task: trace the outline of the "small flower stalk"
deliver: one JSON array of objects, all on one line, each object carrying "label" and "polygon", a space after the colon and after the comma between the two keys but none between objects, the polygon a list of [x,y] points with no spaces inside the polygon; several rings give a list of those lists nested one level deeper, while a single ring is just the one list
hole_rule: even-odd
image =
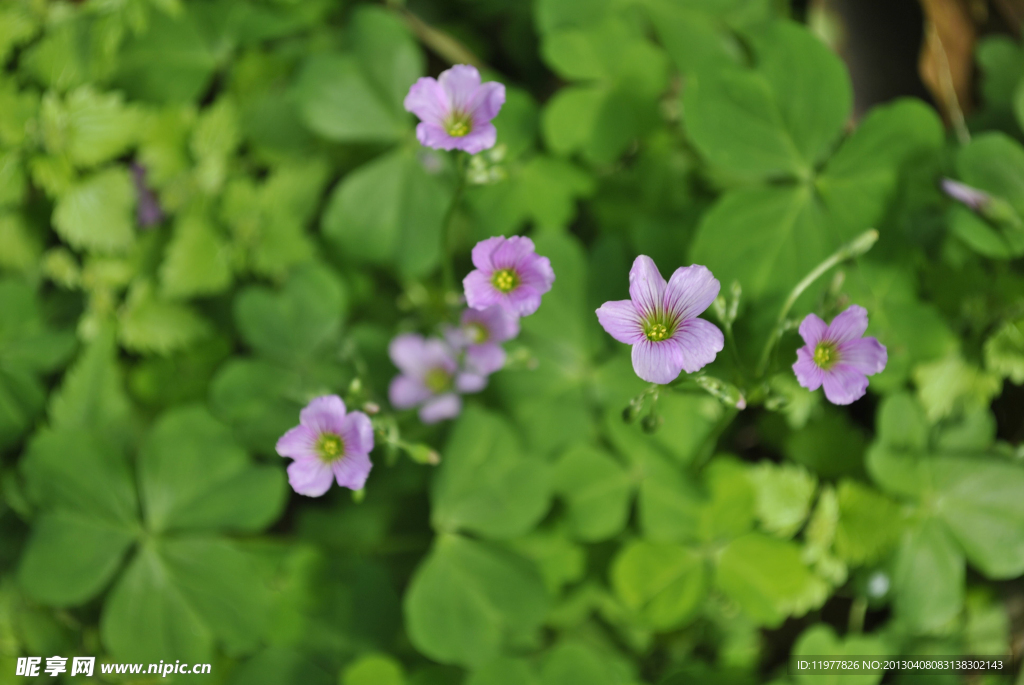
[{"label": "small flower stalk", "polygon": [[498,132],[491,122],[499,113],[505,101],[505,86],[496,82],[482,83],[479,71],[471,65],[456,65],[441,73],[438,78],[421,77],[410,89],[404,101],[405,109],[414,114],[421,120],[416,129],[417,138],[424,147],[447,150],[462,150],[474,155],[495,146]]},{"label": "small flower stalk", "polygon": [[698,265],[677,268],[667,283],[650,257],[643,255],[636,257],[629,276],[630,299],[606,302],[595,312],[602,326],[615,340],[632,346],[633,369],[642,380],[665,385],[676,379],[682,371],[693,373],[712,362],[724,346],[724,334],[713,324],[697,317],[713,303],[720,290],[720,284],[706,267]]},{"label": "small flower stalk", "polygon": [[800,325],[799,332],[806,346],[797,349],[797,359],[792,368],[800,385],[812,391],[824,386],[825,397],[833,404],[848,405],[864,396],[868,386],[867,376],[876,374],[884,370],[887,362],[887,349],[874,337],[863,337],[868,325],[867,310],[860,306],[854,304],[837,316],[829,326],[815,314],[809,314]]},{"label": "small flower stalk", "polygon": [[280,456],[293,459],[287,470],[290,484],[294,491],[305,496],[318,497],[327,492],[333,482],[356,491],[362,490],[372,467],[369,456],[374,446],[373,428],[369,418],[360,411],[347,412],[344,401],[336,394],[313,399],[300,413],[300,425],[287,431],[277,442],[276,451]]}]

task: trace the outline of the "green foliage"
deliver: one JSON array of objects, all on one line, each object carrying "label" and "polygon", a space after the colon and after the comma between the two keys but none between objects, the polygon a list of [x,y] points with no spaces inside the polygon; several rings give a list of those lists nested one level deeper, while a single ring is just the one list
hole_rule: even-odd
[{"label": "green foliage", "polygon": [[[30,655],[94,655],[108,661],[213,663],[209,683],[440,685],[668,685],[675,683],[806,683],[811,677],[782,674],[782,661],[803,656],[1005,653],[1016,638],[1011,612],[1024,571],[1024,470],[1020,458],[1020,385],[1024,380],[1024,180],[1024,48],[1008,37],[978,33],[979,102],[968,116],[969,142],[948,134],[933,106],[907,97],[853,112],[855,87],[842,60],[783,3],[766,0],[570,0],[387,3],[265,0],[151,0],[63,3],[11,0],[0,8],[0,664]],[[557,278],[507,349],[508,362],[453,420],[430,426],[389,404],[389,341],[401,331],[441,336],[461,307],[440,276],[450,262],[457,291],[479,239],[528,234]],[[646,253],[666,275],[693,262],[709,267],[724,296],[701,317],[728,331],[727,347],[700,373],[657,388],[636,378],[628,349],[603,332],[593,313],[603,302],[628,298],[630,262]],[[335,488],[316,501],[290,492],[276,444],[312,397],[336,395],[374,421],[373,471],[362,493]],[[495,147],[475,156],[422,148],[403,100],[415,80],[472,60],[507,88]],[[870,378],[869,396],[846,408],[800,386],[792,373],[799,322],[812,311],[828,322],[853,303],[868,309],[867,332],[887,347],[886,369]],[[783,300],[813,268],[870,227],[880,236],[870,252],[840,262],[811,283],[782,318],[763,374],[754,370]],[[945,176],[987,193],[973,209],[941,194]],[[881,674],[832,674],[813,681],[877,685]],[[737,390],[728,406],[703,389],[716,382]]]}]

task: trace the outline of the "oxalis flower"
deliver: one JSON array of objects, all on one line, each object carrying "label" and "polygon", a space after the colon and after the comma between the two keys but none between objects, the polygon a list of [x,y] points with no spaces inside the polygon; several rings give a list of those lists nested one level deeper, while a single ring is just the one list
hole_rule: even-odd
[{"label": "oxalis flower", "polygon": [[794,372],[800,385],[812,391],[823,385],[826,398],[834,404],[841,405],[849,404],[865,395],[868,384],[867,376],[881,372],[887,364],[887,349],[874,337],[862,338],[868,326],[867,310],[860,306],[853,305],[833,319],[830,325],[814,314],[809,314],[800,325],[799,332],[806,345],[797,350],[797,360],[793,365]]},{"label": "oxalis flower", "polygon": [[372,467],[368,455],[375,445],[371,421],[364,413],[356,411],[347,413],[343,400],[334,394],[313,399],[300,413],[300,425],[288,431],[277,441],[276,450],[280,456],[294,459],[287,469],[290,486],[299,494],[314,497],[322,496],[330,487],[333,479],[340,486],[356,490],[362,489]]},{"label": "oxalis flower", "polygon": [[527,237],[515,236],[508,238],[497,236],[480,241],[472,250],[472,261],[476,269],[469,273],[463,281],[467,304],[474,309],[486,309],[496,304],[515,316],[526,316],[534,313],[539,308],[542,295],[550,290],[556,278],[548,258],[536,254],[533,241]]},{"label": "oxalis flower", "polygon": [[461,314],[459,327],[450,326],[445,331],[445,336],[450,345],[457,350],[464,350],[466,367],[479,374],[487,375],[499,370],[505,365],[506,353],[500,343],[517,337],[520,328],[518,318],[496,304],[483,310],[467,309]]},{"label": "oxalis flower", "polygon": [[677,268],[667,283],[650,257],[642,255],[636,258],[629,274],[630,300],[605,302],[596,312],[600,323],[611,336],[620,342],[632,345],[632,360],[635,373],[645,381],[661,384],[669,383],[683,371],[693,373],[712,361],[724,346],[724,336],[717,326],[696,317],[709,307],[719,293],[720,283],[705,266],[695,265]]},{"label": "oxalis flower", "polygon": [[497,132],[491,121],[496,117],[505,101],[505,85],[495,82],[482,83],[478,69],[468,65],[456,65],[440,74],[439,78],[423,77],[412,85],[404,101],[404,108],[421,119],[416,130],[418,141],[426,147],[448,150],[461,149],[473,155],[495,146]]},{"label": "oxalis flower", "polygon": [[428,424],[455,417],[460,413],[462,404],[459,393],[480,392],[486,385],[486,375],[460,369],[453,349],[444,341],[437,339],[426,339],[421,335],[409,333],[396,336],[389,345],[389,355],[402,374],[394,378],[389,387],[389,398],[392,405],[400,410],[419,406],[419,418]]}]

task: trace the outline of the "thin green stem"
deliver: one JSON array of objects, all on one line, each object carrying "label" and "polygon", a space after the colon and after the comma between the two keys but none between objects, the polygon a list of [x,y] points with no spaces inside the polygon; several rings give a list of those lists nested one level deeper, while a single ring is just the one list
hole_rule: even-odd
[{"label": "thin green stem", "polygon": [[852,603],[848,617],[848,632],[851,634],[858,634],[862,632],[868,606],[867,599],[863,597],[856,597]]},{"label": "thin green stem", "polygon": [[874,229],[869,229],[841,247],[834,253],[822,262],[797,284],[786,300],[782,307],[764,348],[757,369],[757,378],[762,378],[767,370],[773,349],[781,336],[783,331],[783,326],[791,308],[806,289],[831,268],[844,261],[865,254],[874,244],[878,238],[878,232]]},{"label": "thin green stem", "polygon": [[443,279],[443,284],[446,301],[449,293],[455,292],[454,263],[454,250],[452,242],[452,224],[466,185],[466,154],[456,150],[455,155],[456,179],[456,188],[442,225],[441,240]]}]

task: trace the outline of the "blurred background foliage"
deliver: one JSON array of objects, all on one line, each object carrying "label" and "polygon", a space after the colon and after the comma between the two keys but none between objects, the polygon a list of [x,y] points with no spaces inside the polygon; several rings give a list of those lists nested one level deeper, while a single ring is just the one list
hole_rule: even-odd
[{"label": "blurred background foliage", "polygon": [[[789,677],[791,654],[1017,654],[1024,652],[1024,148],[1024,8],[1014,0],[816,0],[421,0],[380,4],[311,0],[4,0],[0,15],[0,682],[13,682],[16,656],[95,655],[102,661],[212,661],[208,684],[557,685],[879,683],[879,676]],[[451,425],[423,428],[411,416],[395,416],[404,438],[437,446],[442,462],[426,467],[380,444],[363,501],[338,488],[316,501],[291,494],[273,444],[311,396],[341,392],[349,402],[382,401],[392,374],[385,347],[395,332],[442,319],[438,234],[456,182],[448,157],[420,148],[402,101],[411,82],[461,61],[508,85],[496,148],[472,161],[472,186],[454,224],[463,274],[475,240],[527,231],[553,263],[558,280],[512,352],[513,363]],[[772,407],[737,412],[707,395],[664,394],[656,434],[622,422],[622,408],[646,386],[633,375],[626,350],[599,331],[593,308],[624,296],[632,257],[650,254],[665,273],[688,262],[708,264],[725,287],[741,282],[738,356],[751,366],[787,291],[837,246],[873,225],[882,235],[874,250],[809,289],[794,311],[832,316],[851,302],[863,305],[890,361],[863,401],[840,409],[799,388],[789,369],[799,339],[790,331],[771,367]],[[974,212],[940,194],[942,176],[989,192],[998,211]],[[711,372],[736,380],[739,367],[724,353]]]}]

